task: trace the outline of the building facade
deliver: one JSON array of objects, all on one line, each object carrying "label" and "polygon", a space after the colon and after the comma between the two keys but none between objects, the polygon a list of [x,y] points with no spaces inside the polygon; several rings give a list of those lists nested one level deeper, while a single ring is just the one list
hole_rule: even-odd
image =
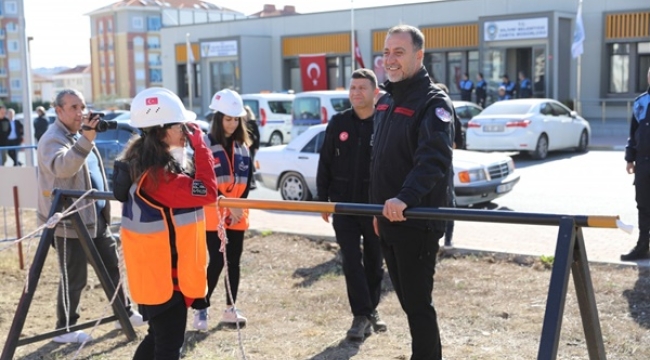
[{"label": "building facade", "polygon": [[52,75],[53,86],[52,93],[57,95],[61,90],[73,88],[79,91],[83,94],[87,104],[91,104],[94,99],[92,89],[91,67],[88,65],[79,65],[73,68],[68,69]]},{"label": "building facade", "polygon": [[[586,35],[580,70],[571,53],[578,1],[552,0],[541,2],[510,0],[444,0],[424,3],[359,9],[354,10],[354,33],[366,67],[374,69],[381,80],[383,76],[382,52],[386,29],[400,23],[414,25],[425,33],[425,65],[435,80],[447,84],[453,97],[459,98],[458,84],[463,73],[467,72],[472,80],[481,71],[489,84],[489,92],[492,99],[504,73],[515,82],[520,71],[531,79],[535,96],[554,98],[568,104],[580,101],[585,116],[594,118],[600,116],[606,106],[607,117],[628,118],[630,101],[647,86],[645,77],[650,61],[650,11],[647,0],[584,0],[582,14]],[[201,113],[207,109],[211,95],[225,86],[244,93],[267,91],[302,91],[299,55],[325,54],[329,89],[347,87],[352,72],[350,11],[332,11],[290,16],[242,19],[225,22],[163,27],[161,31],[161,51],[171,55],[162,62],[162,85],[187,97],[186,65],[188,60],[185,34],[190,34],[193,59],[194,112]],[[581,99],[576,99],[579,88]],[[578,87],[578,69],[581,75]]]},{"label": "building facade", "polygon": [[20,6],[22,6],[22,1],[0,1],[0,101],[18,103],[22,102],[23,93],[23,74],[25,70],[22,61],[22,48],[24,41],[20,40],[19,23]]},{"label": "building facade", "polygon": [[162,2],[154,0],[123,0],[89,13],[91,30],[90,48],[91,56],[92,94],[95,99],[130,99],[138,92],[150,86],[163,86],[163,78],[162,66],[164,55],[161,48],[161,36],[160,31],[163,26],[177,27],[200,23],[227,21],[245,17],[241,13],[206,2],[194,0],[167,0]]}]

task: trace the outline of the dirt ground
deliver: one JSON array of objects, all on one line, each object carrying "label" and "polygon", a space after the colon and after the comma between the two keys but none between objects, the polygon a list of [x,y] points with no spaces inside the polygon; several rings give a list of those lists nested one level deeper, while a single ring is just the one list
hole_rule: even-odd
[{"label": "dirt ground", "polygon": [[[410,355],[410,338],[404,314],[386,276],[385,289],[379,311],[390,329],[385,333],[373,334],[362,343],[347,342],[344,335],[352,320],[348,304],[338,249],[329,241],[290,235],[264,233],[252,235],[246,239],[238,306],[250,320],[248,326],[241,330],[241,344],[236,330],[219,326],[220,306],[213,307],[214,317],[207,332],[191,331],[191,315],[186,336],[184,359],[292,359],[333,360],[408,359]],[[533,359],[537,356],[550,276],[549,259],[496,255],[462,255],[451,252],[441,253],[435,277],[434,299],[438,313],[445,359]],[[607,359],[650,359],[650,272],[647,268],[625,267],[591,264],[591,269]],[[140,341],[130,342],[111,324],[104,324],[93,330],[94,341],[88,344],[75,356],[78,345],[60,345],[47,340],[20,347],[16,351],[15,359],[130,359]],[[31,336],[51,330],[55,322],[55,297],[58,280],[54,252],[50,252],[25,324],[22,336]],[[0,297],[0,342],[6,339],[26,277],[25,272],[18,270],[16,250],[12,248],[0,251],[0,273],[3,285]],[[572,279],[569,286],[558,352],[558,359],[588,359],[588,354]],[[93,273],[82,299],[81,321],[88,321],[108,312],[106,297]],[[221,282],[213,297],[213,304],[224,304],[225,298]],[[34,240],[32,252],[26,259],[30,262],[38,240]],[[140,340],[146,328],[136,328]]]}]

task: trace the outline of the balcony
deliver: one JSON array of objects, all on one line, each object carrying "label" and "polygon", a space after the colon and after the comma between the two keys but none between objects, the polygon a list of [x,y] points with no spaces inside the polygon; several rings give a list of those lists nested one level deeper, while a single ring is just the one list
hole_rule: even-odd
[{"label": "balcony", "polygon": [[4,39],[6,37],[6,33],[5,29],[0,29],[0,39]]},{"label": "balcony", "polygon": [[8,73],[6,68],[0,68],[0,77],[7,77]]},{"label": "balcony", "polygon": [[149,61],[148,63],[149,67],[158,67],[162,66],[162,61],[158,60],[159,61]]},{"label": "balcony", "polygon": [[0,57],[6,57],[7,55],[6,51],[4,49],[0,49]]},{"label": "balcony", "polygon": [[9,92],[7,88],[0,87],[0,96],[8,96]]},{"label": "balcony", "polygon": [[147,44],[147,49],[153,50],[156,49],[160,49],[160,44],[152,43],[154,44]]}]

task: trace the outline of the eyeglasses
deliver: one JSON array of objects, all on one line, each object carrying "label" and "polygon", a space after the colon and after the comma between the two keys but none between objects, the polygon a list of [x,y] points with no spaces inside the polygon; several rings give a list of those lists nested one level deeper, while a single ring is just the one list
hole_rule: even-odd
[{"label": "eyeglasses", "polygon": [[166,129],[172,128],[174,127],[179,130],[182,130],[182,123],[168,123],[170,124],[165,124],[163,127]]}]

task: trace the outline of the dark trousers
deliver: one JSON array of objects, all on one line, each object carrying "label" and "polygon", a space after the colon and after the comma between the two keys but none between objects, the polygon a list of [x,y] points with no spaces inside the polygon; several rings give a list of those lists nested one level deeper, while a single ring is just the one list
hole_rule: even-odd
[{"label": "dark trousers", "polygon": [[[383,260],[378,236],[374,232],[372,217],[341,215],[333,214],[333,226],[336,234],[336,238],[341,250],[343,270],[345,278],[349,302],[354,316],[366,316],[371,314],[376,308],[379,302],[381,293],[381,284],[383,276]],[[361,237],[363,237],[363,251],[361,247]]]},{"label": "dark trousers", "polygon": [[[57,302],[57,319],[56,328],[58,329],[66,327],[66,307],[69,312],[69,325],[75,325],[80,317],[78,311],[81,294],[87,283],[87,259],[82,247],[79,239],[68,238],[65,242],[62,237],[55,237],[55,244],[59,260],[59,264],[65,264],[65,269],[60,268],[62,279],[59,284]],[[100,225],[98,229],[99,236],[92,240],[115,287],[119,282],[120,278],[116,248],[116,241],[107,230],[104,221],[100,219]],[[63,288],[65,279],[63,274],[67,274],[67,295],[64,300],[63,293]],[[118,289],[119,293],[116,301],[126,304],[121,290],[122,289]],[[126,305],[127,311],[127,313],[132,314],[131,305]]]},{"label": "dark trousers", "polygon": [[[19,165],[17,150],[13,149],[14,150],[8,150],[8,154],[11,159],[12,159],[14,167]],[[7,140],[7,146],[19,146],[22,142],[23,141],[18,139],[14,139],[12,140]]]},{"label": "dark trousers", "polygon": [[646,249],[648,248],[650,240],[650,164],[642,164],[641,166],[637,165],[635,171],[635,196],[638,212],[638,217],[639,237],[637,245]]},{"label": "dark trousers", "polygon": [[[209,264],[207,270],[207,275],[208,291],[205,300],[195,300],[192,307],[198,309],[203,309],[210,306],[210,298],[218,282],[221,273],[224,267],[223,253],[219,252],[221,242],[216,231],[207,231],[207,245],[209,256]],[[236,302],[240,278],[240,261],[243,250],[244,231],[236,230],[226,230],[228,241],[226,248],[226,256],[228,263],[228,278],[234,302]],[[228,289],[224,280],[224,285],[226,288],[226,303],[229,307],[232,303],[228,295]]]},{"label": "dark trousers", "polygon": [[442,359],[441,350],[441,343],[436,313],[432,297],[436,259],[439,248],[438,242],[443,234],[426,229],[421,229],[380,221],[379,226],[381,246],[391,280],[403,310],[406,313],[412,339],[412,355],[411,360],[437,360]]},{"label": "dark trousers", "polygon": [[180,301],[162,312],[149,319],[148,324],[149,326],[147,334],[136,350],[133,360],[175,360],[180,359],[181,351],[183,345],[187,319],[187,308],[184,301]]}]

